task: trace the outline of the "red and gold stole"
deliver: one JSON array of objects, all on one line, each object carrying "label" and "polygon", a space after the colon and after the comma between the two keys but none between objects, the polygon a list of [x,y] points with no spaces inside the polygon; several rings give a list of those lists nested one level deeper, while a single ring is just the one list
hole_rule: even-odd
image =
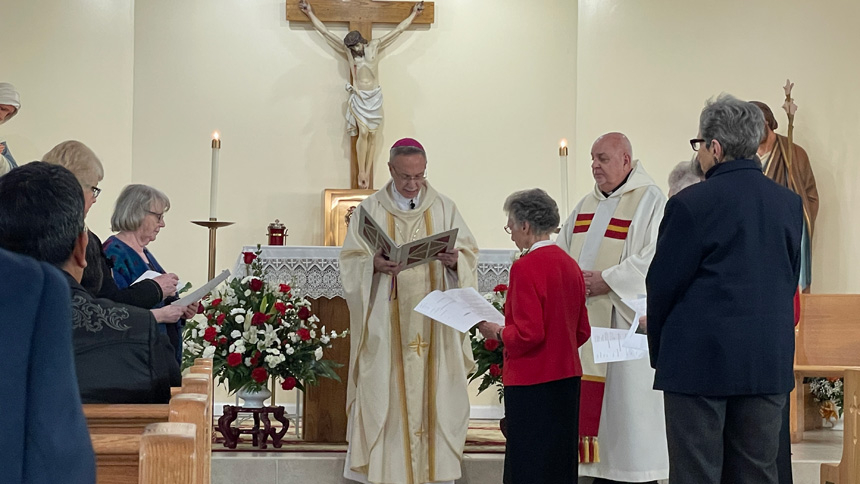
[{"label": "red and gold stole", "polygon": [[[601,239],[594,266],[589,270],[602,271],[620,263],[630,226],[639,204],[646,191],[646,186],[623,194],[606,228],[593,226],[594,215],[600,201],[594,196],[587,197],[584,201],[574,223],[569,252],[578,261],[586,243],[590,238],[597,237]],[[579,462],[585,463],[599,462],[598,430],[603,402],[606,377],[606,364],[595,364],[592,344],[590,339],[581,348],[581,356],[583,371],[581,390],[579,429],[580,434],[579,449]],[[586,302],[590,324],[594,327],[611,328],[613,313],[613,303],[609,294],[589,297]]]}]

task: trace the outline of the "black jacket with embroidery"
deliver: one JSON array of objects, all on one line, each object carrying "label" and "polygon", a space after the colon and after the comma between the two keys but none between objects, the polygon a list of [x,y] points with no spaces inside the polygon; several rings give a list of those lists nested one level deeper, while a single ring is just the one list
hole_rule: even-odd
[{"label": "black jacket with embroidery", "polygon": [[167,337],[158,333],[156,321],[150,311],[131,306],[116,303],[110,300],[94,298],[89,292],[65,272],[71,290],[73,342],[78,383],[83,403],[167,403],[170,398],[170,387],[181,385],[180,371]]}]

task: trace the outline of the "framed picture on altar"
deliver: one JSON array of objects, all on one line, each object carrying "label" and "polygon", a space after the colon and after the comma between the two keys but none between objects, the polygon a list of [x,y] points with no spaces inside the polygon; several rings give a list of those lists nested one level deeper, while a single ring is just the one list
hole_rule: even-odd
[{"label": "framed picture on altar", "polygon": [[347,219],[359,204],[370,195],[377,191],[373,189],[325,189],[324,194],[324,246],[342,246],[347,230]]}]

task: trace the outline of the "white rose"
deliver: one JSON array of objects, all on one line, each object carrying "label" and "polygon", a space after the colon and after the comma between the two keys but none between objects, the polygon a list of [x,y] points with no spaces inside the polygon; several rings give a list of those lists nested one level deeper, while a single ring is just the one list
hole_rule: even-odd
[{"label": "white rose", "polygon": [[314,352],[315,359],[317,360],[317,361],[321,359],[323,355],[323,349],[320,347],[318,347]]},{"label": "white rose", "polygon": [[202,357],[207,359],[213,357],[216,349],[215,346],[209,346],[203,350]]},{"label": "white rose", "polygon": [[293,355],[295,352],[295,350],[291,347],[287,347],[285,351],[287,355]]},{"label": "white rose", "polygon": [[236,339],[240,338],[242,336],[241,332],[237,330],[233,330],[230,335],[231,338]]},{"label": "white rose", "polygon": [[242,315],[239,315],[235,316],[235,322],[238,324],[243,324],[245,320],[245,317]]}]

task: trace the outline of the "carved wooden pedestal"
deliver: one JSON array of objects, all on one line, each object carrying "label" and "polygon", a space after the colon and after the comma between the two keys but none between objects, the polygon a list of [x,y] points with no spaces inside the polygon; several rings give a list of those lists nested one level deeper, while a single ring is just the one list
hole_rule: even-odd
[{"label": "carved wooden pedestal", "polygon": [[[271,436],[273,446],[279,449],[282,445],[282,439],[289,427],[289,421],[285,416],[284,407],[280,406],[274,407],[250,408],[228,405],[224,405],[223,414],[218,421],[218,429],[224,438],[224,446],[231,449],[236,449],[240,434],[250,434],[252,438],[252,444],[262,450],[267,448],[266,440]],[[252,413],[254,421],[254,427],[250,429],[233,428],[232,424],[241,413]],[[283,428],[279,431],[272,427],[269,418],[269,414],[282,424]],[[262,420],[263,428],[259,426]]]}]

